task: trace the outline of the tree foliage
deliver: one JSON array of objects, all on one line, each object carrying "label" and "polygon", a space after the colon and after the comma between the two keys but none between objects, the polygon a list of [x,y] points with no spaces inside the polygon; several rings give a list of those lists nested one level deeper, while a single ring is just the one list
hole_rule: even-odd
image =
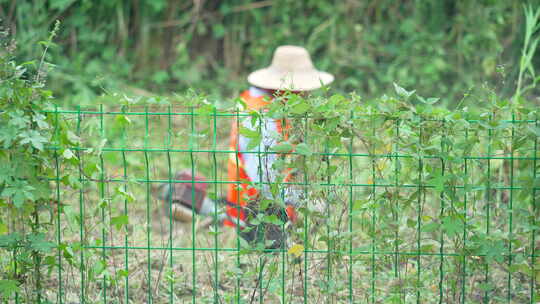
[{"label": "tree foliage", "polygon": [[[338,76],[333,87],[342,92],[355,91],[365,97],[381,96],[396,81],[404,87],[414,87],[423,95],[443,97],[447,100],[459,100],[465,93],[474,94],[485,82],[504,95],[510,96],[514,91],[519,74],[519,63],[526,25],[521,1],[407,1],[376,0],[364,1],[349,0],[333,2],[321,0],[297,1],[286,0],[264,1],[233,0],[207,1],[144,0],[136,1],[69,1],[61,0],[39,1],[2,0],[0,16],[14,32],[24,56],[35,52],[32,46],[38,37],[44,37],[56,18],[62,20],[64,28],[58,39],[60,51],[54,61],[59,67],[51,76],[55,81],[54,88],[63,88],[58,94],[72,95],[78,103],[90,104],[95,96],[107,91],[136,86],[158,92],[182,91],[192,86],[222,96],[229,96],[245,85],[245,74],[269,63],[275,47],[282,44],[299,44],[307,47],[318,67]],[[530,6],[537,7],[538,1],[530,1]],[[532,59],[533,66],[538,66],[538,60]]]}]

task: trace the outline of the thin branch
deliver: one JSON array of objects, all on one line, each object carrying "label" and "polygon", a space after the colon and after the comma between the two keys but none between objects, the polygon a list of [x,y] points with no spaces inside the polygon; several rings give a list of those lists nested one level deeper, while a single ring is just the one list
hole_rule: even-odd
[{"label": "thin branch", "polygon": [[231,9],[231,11],[236,13],[239,12],[255,9],[271,6],[273,5],[273,0],[264,0],[266,1],[261,1],[237,6]]}]

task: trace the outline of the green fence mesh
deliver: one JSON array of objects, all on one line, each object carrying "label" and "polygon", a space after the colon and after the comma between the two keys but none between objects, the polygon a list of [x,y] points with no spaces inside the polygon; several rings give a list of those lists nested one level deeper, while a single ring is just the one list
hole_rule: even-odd
[{"label": "green fence mesh", "polygon": [[[540,274],[538,231],[539,172],[538,121],[521,114],[497,113],[481,117],[438,117],[407,112],[396,115],[350,111],[347,115],[330,110],[307,114],[297,108],[257,113],[218,110],[204,105],[195,107],[149,106],[110,110],[102,106],[95,109],[52,110],[47,114],[74,123],[69,145],[60,145],[58,138],[53,139],[48,148],[57,150],[55,176],[50,177],[56,195],[55,208],[41,212],[42,221],[51,221],[55,229],[49,233],[58,246],[55,256],[45,262],[49,267],[41,285],[44,301],[61,303],[361,303],[537,303]],[[268,249],[263,245],[244,241],[239,236],[239,228],[229,228],[198,215],[189,223],[177,222],[166,215],[172,204],[158,199],[159,185],[185,182],[174,178],[177,171],[184,169],[206,176],[211,199],[225,197],[226,185],[240,182],[227,179],[227,160],[239,156],[228,148],[230,127],[244,120],[253,121],[253,129],[241,133],[257,141],[257,125],[266,119],[288,119],[292,127],[287,145],[247,151],[260,158],[272,153],[279,156],[278,168],[293,168],[294,178],[288,182],[270,181],[267,186],[276,190],[270,204],[282,204],[284,189],[297,189],[303,193],[297,208],[300,220],[292,225],[265,213],[252,220],[257,225],[279,224],[288,235],[284,248]],[[17,264],[17,256],[1,248],[3,261]],[[24,302],[24,294],[35,288],[29,285],[9,301]],[[214,209],[216,219],[223,211],[221,206]]]}]

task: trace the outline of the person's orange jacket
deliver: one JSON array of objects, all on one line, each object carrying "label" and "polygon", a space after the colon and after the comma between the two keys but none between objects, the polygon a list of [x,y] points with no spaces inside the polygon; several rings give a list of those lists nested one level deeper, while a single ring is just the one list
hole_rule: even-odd
[{"label": "person's orange jacket", "polygon": [[[247,204],[249,200],[254,199],[259,195],[258,190],[248,185],[256,179],[256,176],[249,176],[248,172],[250,171],[247,166],[257,167],[259,163],[253,163],[253,159],[246,161],[247,155],[245,154],[247,147],[242,147],[241,142],[247,142],[241,139],[242,135],[239,134],[238,123],[235,119],[232,124],[230,139],[230,150],[236,153],[229,153],[228,164],[228,177],[227,200],[231,205],[226,206],[226,212],[232,220],[228,219],[224,220],[224,225],[233,227],[235,226],[234,219],[238,219],[244,223],[246,222],[246,213],[242,210]],[[268,96],[252,96],[247,89],[240,96],[247,106],[249,110],[259,110],[269,103]],[[274,122],[277,131],[286,138],[288,134],[283,134],[284,129],[279,119]],[[292,206],[287,206],[286,212],[292,221],[296,220],[296,215]],[[287,123],[285,129],[290,128]],[[240,208],[233,206],[238,204]]]}]

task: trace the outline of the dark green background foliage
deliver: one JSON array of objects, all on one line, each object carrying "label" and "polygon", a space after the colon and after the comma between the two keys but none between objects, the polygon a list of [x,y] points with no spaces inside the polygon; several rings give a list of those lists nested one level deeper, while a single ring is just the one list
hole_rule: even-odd
[{"label": "dark green background foliage", "polygon": [[[284,0],[246,1],[241,0],[211,1],[140,0],[134,1],[104,0],[94,1],[54,0],[44,1],[0,0],[0,16],[17,39],[21,58],[35,58],[35,43],[47,35],[55,19],[61,20],[63,27],[56,42],[58,46],[49,59],[59,67],[51,75],[53,89],[62,88],[57,94],[65,96],[75,94],[71,102],[87,104],[105,91],[135,87],[160,93],[177,92],[193,87],[222,96],[232,96],[245,86],[245,77],[249,71],[267,65],[276,46],[283,44],[297,44],[307,46],[319,68],[335,74],[338,78],[333,87],[340,91],[355,91],[364,96],[381,96],[395,81],[406,88],[414,88],[423,95],[442,97],[445,103],[453,105],[466,93],[486,84],[509,97],[513,92],[518,72],[520,51],[523,43],[524,22],[522,1],[479,1],[343,0],[337,1],[315,0],[298,1]],[[538,1],[526,2],[534,6]]]}]

